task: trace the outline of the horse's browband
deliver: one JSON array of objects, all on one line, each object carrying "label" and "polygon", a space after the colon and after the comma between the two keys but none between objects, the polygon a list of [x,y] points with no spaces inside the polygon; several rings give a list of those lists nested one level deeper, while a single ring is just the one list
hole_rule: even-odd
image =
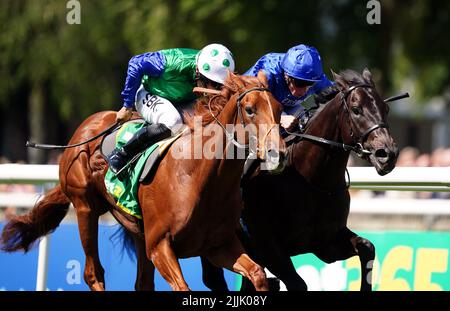
[{"label": "horse's browband", "polygon": [[342,97],[345,100],[350,93],[357,88],[361,87],[366,88],[375,88],[371,85],[367,84],[357,84],[350,87],[346,90],[345,91],[341,91]]}]

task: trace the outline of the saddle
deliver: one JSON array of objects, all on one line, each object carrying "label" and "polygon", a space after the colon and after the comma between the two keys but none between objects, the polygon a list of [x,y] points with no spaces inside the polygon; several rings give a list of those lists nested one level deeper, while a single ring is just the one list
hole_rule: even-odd
[{"label": "saddle", "polygon": [[[143,169],[141,175],[140,173],[139,182],[143,182],[154,166],[156,168],[155,164],[164,157],[166,151],[171,145],[174,142],[184,133],[187,128],[186,125],[177,135],[168,138],[161,141],[157,142],[157,146],[149,156],[146,161]],[[104,137],[101,143],[100,151],[105,160],[110,153],[116,148],[116,137],[119,131],[119,129],[130,123],[135,123],[142,124],[146,122],[142,119],[136,119],[125,122],[121,127],[119,127],[109,134]],[[144,153],[140,153],[135,157],[126,165],[127,167],[131,164],[138,160],[138,158]],[[153,146],[148,147],[153,149]]]}]

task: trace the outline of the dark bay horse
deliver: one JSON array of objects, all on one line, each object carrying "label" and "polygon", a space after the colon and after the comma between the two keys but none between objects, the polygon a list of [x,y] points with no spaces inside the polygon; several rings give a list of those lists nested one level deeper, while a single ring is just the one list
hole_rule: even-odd
[{"label": "dark bay horse", "polygon": [[[27,250],[35,240],[55,229],[65,216],[70,202],[75,206],[81,240],[86,257],[84,278],[91,290],[105,290],[104,271],[98,256],[98,218],[108,210],[132,233],[138,256],[138,275],[135,285],[136,289],[153,289],[154,266],[174,290],[188,290],[177,259],[201,255],[217,265],[239,273],[250,279],[257,290],[267,290],[267,282],[263,269],[246,254],[236,234],[241,208],[239,183],[245,158],[196,156],[196,141],[202,143],[200,148],[207,145],[222,155],[236,146],[244,146],[253,138],[259,159],[265,160],[282,159],[285,151],[285,145],[279,134],[278,126],[282,107],[267,90],[267,78],[262,73],[256,78],[237,76],[230,73],[221,93],[197,102],[194,109],[194,117],[188,118],[191,131],[176,141],[170,148],[167,154],[161,161],[154,176],[139,186],[138,196],[143,215],[142,230],[138,221],[120,211],[106,191],[104,181],[107,165],[99,150],[100,139],[65,151],[62,156],[59,169],[60,184],[45,195],[27,215],[17,216],[6,225],[2,234],[2,248],[7,251]],[[70,143],[77,143],[95,135],[115,123],[116,112],[109,111],[95,114],[86,119],[75,132]],[[220,132],[219,144],[214,145],[208,144],[211,138],[206,132],[212,128]],[[195,116],[202,117],[200,128],[205,131],[195,132]],[[236,128],[236,135],[226,131],[229,125],[247,125]],[[180,158],[180,152],[189,156]]]},{"label": "dark bay horse", "polygon": [[[346,166],[350,151],[355,151],[372,164],[380,176],[389,173],[395,166],[398,153],[398,149],[389,132],[387,118],[389,108],[379,95],[373,82],[370,71],[365,69],[361,75],[350,70],[334,75],[336,83],[329,95],[333,99],[319,109],[308,123],[304,135],[288,148],[286,169],[280,175],[268,175],[263,172],[254,174],[245,186],[243,192],[244,202],[242,216],[248,232],[248,242],[244,243],[249,254],[260,264],[267,268],[285,284],[288,290],[307,290],[307,285],[297,273],[290,257],[306,253],[312,253],[327,264],[357,255],[361,263],[361,290],[371,290],[371,274],[375,250],[374,245],[368,240],[355,234],[347,226],[350,203],[350,197],[346,181]],[[309,135],[339,143],[332,146]],[[265,195],[261,195],[261,188],[271,190]],[[243,288],[249,288],[249,283],[243,280]]]}]

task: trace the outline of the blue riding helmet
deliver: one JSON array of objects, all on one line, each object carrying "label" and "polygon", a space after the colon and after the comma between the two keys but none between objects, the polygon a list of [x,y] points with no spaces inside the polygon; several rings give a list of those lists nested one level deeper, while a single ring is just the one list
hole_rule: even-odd
[{"label": "blue riding helmet", "polygon": [[316,82],[320,81],[323,73],[321,58],[317,50],[313,47],[301,44],[302,45],[295,46],[289,49],[285,55],[282,61],[282,67],[286,74],[291,77],[298,79],[307,81]]}]

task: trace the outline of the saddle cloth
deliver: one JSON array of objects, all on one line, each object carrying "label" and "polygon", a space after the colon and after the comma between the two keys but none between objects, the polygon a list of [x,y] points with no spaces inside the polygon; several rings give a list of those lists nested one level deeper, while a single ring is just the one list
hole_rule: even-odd
[{"label": "saddle cloth", "polygon": [[[183,134],[187,127],[184,127],[178,134],[163,140],[156,143],[140,154],[132,159],[125,169],[117,176],[108,168],[104,181],[107,191],[114,199],[117,206],[127,213],[140,219],[142,218],[141,210],[138,202],[137,193],[139,184],[147,178],[151,176],[150,172],[154,173],[160,161],[164,156],[171,144]],[[116,146],[120,147],[124,145],[132,135],[145,125],[144,120],[140,119],[126,122],[118,129],[103,138],[100,151],[105,159],[113,151]]]}]

